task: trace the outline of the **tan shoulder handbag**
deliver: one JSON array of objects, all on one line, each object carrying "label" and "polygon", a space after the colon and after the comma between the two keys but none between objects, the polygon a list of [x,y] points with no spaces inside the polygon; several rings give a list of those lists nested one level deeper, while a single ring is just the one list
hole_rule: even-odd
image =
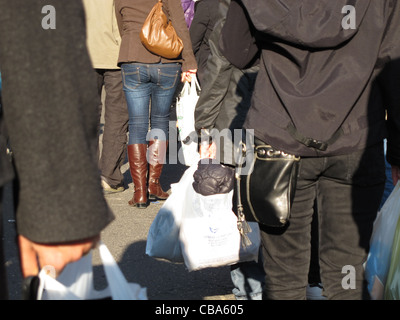
[{"label": "tan shoulder handbag", "polygon": [[167,59],[173,59],[179,57],[183,49],[183,42],[178,36],[171,22],[167,18],[162,9],[162,1],[160,0],[154,6],[145,21],[140,34],[140,38],[143,45],[151,52]]}]

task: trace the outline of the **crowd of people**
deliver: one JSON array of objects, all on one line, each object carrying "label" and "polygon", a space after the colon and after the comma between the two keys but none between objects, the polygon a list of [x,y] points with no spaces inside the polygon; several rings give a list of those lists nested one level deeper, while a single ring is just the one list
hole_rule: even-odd
[{"label": "crowd of people", "polygon": [[[397,183],[400,176],[400,5],[396,0],[277,1],[223,0],[162,0],[164,11],[183,43],[183,51],[177,59],[166,58],[148,51],[140,40],[140,31],[147,16],[158,0],[49,0],[57,12],[55,29],[44,30],[39,21],[43,18],[42,1],[0,0],[0,66],[2,81],[0,120],[0,190],[9,181],[14,180],[18,239],[23,277],[36,275],[42,265],[53,265],[58,275],[68,263],[78,260],[98,243],[101,233],[114,218],[103,194],[123,192],[127,187],[121,168],[127,159],[134,188],[132,198],[127,205],[145,210],[151,201],[168,199],[169,194],[159,185],[168,147],[171,106],[183,83],[197,77],[202,88],[195,112],[195,131],[251,129],[257,139],[287,153],[301,157],[289,224],[281,229],[260,225],[261,241],[259,263],[244,262],[231,267],[231,275],[236,299],[307,299],[307,287],[324,288],[319,294],[328,299],[369,299],[363,266],[367,258],[372,229],[386,187]],[[234,168],[234,141],[229,141],[213,155],[223,164]],[[342,286],[342,268],[347,265],[354,267],[357,285],[350,290]],[[0,298],[7,299],[7,290],[4,263],[0,263]],[[385,160],[391,167],[390,177],[385,172]],[[12,162],[6,155],[7,146],[12,149]],[[99,132],[103,133],[101,151],[99,147]],[[99,125],[104,109],[104,127]]]}]

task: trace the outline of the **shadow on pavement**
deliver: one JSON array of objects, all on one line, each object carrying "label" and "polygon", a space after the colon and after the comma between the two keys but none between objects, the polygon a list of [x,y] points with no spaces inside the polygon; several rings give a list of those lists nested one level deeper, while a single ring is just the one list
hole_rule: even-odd
[{"label": "shadow on pavement", "polygon": [[[150,257],[145,254],[145,250],[146,244],[144,240],[130,245],[125,252],[121,260],[118,264],[121,270],[126,277],[128,282],[136,283],[143,287],[147,288],[148,300],[202,300],[208,297],[222,296],[232,294],[232,283],[230,279],[230,268],[226,267],[207,269],[189,272],[183,263],[173,263]],[[100,290],[107,286],[104,272],[102,266],[94,266],[94,273],[96,289]]]}]

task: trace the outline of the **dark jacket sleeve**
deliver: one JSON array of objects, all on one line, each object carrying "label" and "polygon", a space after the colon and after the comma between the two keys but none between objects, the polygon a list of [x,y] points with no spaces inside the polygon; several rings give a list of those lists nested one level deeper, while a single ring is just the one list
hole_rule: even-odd
[{"label": "dark jacket sleeve", "polygon": [[234,66],[240,69],[244,69],[249,67],[249,65],[254,64],[254,60],[258,56],[259,49],[256,43],[255,30],[247,13],[240,0],[233,0],[230,4],[225,23],[222,29],[221,36],[219,44],[221,52]]},{"label": "dark jacket sleeve", "polygon": [[207,65],[201,92],[196,105],[195,114],[195,128],[198,133],[202,129],[206,129],[210,130],[215,127],[215,122],[218,117],[223,100],[225,99],[231,78],[232,70],[232,66],[226,58],[219,52],[218,45],[218,40],[222,23],[218,23],[210,37],[209,41],[211,53]]},{"label": "dark jacket sleeve", "polygon": [[[113,219],[102,192],[96,158],[99,120],[98,107],[100,101],[98,96],[96,79],[86,47],[85,17],[81,0],[50,0],[46,2],[39,0],[16,0],[12,1],[0,0],[0,65],[3,81],[2,95],[5,120],[13,152],[20,185],[19,201],[16,215],[18,232],[33,241],[44,243],[53,243],[79,240],[98,235]],[[55,18],[55,29],[42,29],[42,20]],[[55,16],[48,16],[49,11],[41,12],[44,4],[53,6]]]},{"label": "dark jacket sleeve", "polygon": [[204,40],[205,34],[206,34],[208,25],[210,21],[210,16],[208,10],[207,2],[200,0],[195,5],[195,14],[191,26],[189,30],[192,43],[193,52],[194,52],[195,56],[201,45]]}]

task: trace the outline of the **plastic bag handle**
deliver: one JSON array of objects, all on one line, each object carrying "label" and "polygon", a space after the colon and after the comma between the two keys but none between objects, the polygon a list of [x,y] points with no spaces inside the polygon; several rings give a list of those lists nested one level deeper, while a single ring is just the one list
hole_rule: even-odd
[{"label": "plastic bag handle", "polygon": [[191,83],[198,89],[200,89],[200,85],[198,81],[197,76],[193,76],[192,79]]},{"label": "plastic bag handle", "polygon": [[180,96],[186,96],[192,94],[192,93],[196,94],[198,93],[196,92],[201,90],[201,88],[196,76],[193,76],[191,82],[186,81],[185,80],[184,85],[180,94]]},{"label": "plastic bag handle", "polygon": [[196,92],[201,90],[199,83],[197,79],[197,76],[192,76],[192,81],[190,83],[190,88],[191,92]]},{"label": "plastic bag handle", "polygon": [[113,300],[129,300],[129,298],[136,300],[136,298],[131,289],[126,279],[112,255],[106,245],[101,241],[99,245],[99,252],[103,265],[107,280]]}]

